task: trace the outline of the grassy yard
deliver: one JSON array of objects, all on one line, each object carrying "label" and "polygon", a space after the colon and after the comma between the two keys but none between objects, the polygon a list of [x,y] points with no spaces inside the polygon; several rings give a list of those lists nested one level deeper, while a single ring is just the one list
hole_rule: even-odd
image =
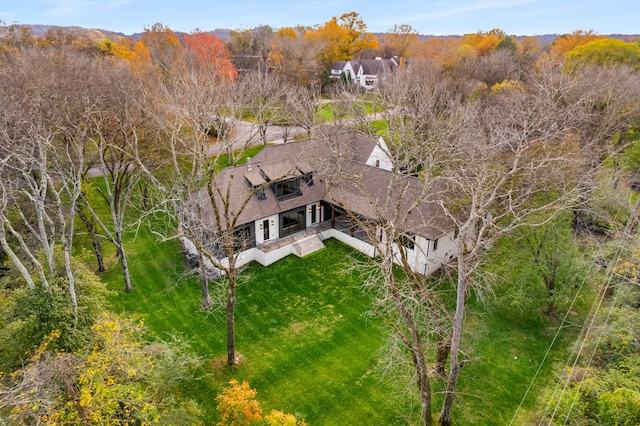
[{"label": "grassy yard", "polygon": [[[345,119],[350,117],[350,112],[342,109],[340,105],[332,102],[324,102],[318,107],[316,114],[319,120],[326,123],[336,120],[336,118]],[[372,114],[383,110],[379,104],[369,101],[360,101],[358,106],[363,114]],[[341,117],[336,117],[337,113]]]},{"label": "grassy yard", "polygon": [[[185,268],[178,244],[174,242],[157,244],[151,236],[143,232],[128,247],[134,291],[127,294],[122,291],[120,270],[114,258],[104,278],[117,293],[112,299],[113,310],[137,314],[155,334],[163,338],[178,335],[189,341],[192,348],[207,361],[198,379],[184,387],[184,395],[196,399],[204,407],[208,422],[214,424],[217,419],[214,398],[231,378],[248,381],[258,392],[258,398],[265,412],[278,408],[304,419],[309,425],[360,424],[380,425],[407,424],[403,414],[407,409],[392,399],[392,385],[382,382],[378,373],[380,351],[387,331],[379,322],[363,315],[368,309],[370,301],[360,292],[358,276],[343,276],[339,270],[352,249],[330,239],[326,248],[303,259],[290,256],[267,268],[253,264],[245,271],[251,280],[239,287],[236,315],[237,350],[241,355],[241,364],[232,370],[222,367],[226,352],[224,312],[199,312],[200,297],[199,284],[195,278],[185,276]],[[454,415],[457,424],[509,424],[553,337],[554,328],[544,324],[511,318],[502,314],[501,307],[491,300],[485,305],[473,304],[472,299],[466,325],[465,350],[471,360],[462,371]],[[539,375],[545,379],[536,381],[515,424],[528,424],[531,420],[530,414],[541,394],[554,378],[553,370],[566,354],[569,338],[557,341]],[[442,384],[434,379],[434,391],[442,391]],[[434,409],[439,410],[439,394],[434,402]]]},{"label": "grassy yard", "polygon": [[150,330],[164,339],[176,334],[188,339],[195,351],[207,360],[203,376],[185,389],[185,394],[197,399],[205,409],[209,420],[216,421],[214,397],[231,378],[247,381],[256,389],[264,410],[280,409],[305,419],[309,425],[346,423],[351,424],[393,424],[398,416],[397,409],[389,399],[389,391],[382,385],[374,372],[378,363],[378,350],[383,342],[385,331],[381,324],[363,316],[369,305],[369,299],[361,294],[357,277],[344,277],[339,272],[339,267],[348,249],[335,241],[327,242],[328,248],[302,259],[291,256],[268,268],[253,265],[245,271],[252,279],[238,288],[237,321],[237,349],[242,357],[241,365],[231,370],[219,367],[226,353],[224,312],[204,313],[199,311],[200,295],[197,279],[185,277],[179,247],[174,243],[154,244],[151,238],[141,235],[129,248],[134,291],[128,294],[122,293],[120,271],[116,264],[105,276],[111,289],[120,291],[111,303],[116,311],[134,313],[143,318]]}]

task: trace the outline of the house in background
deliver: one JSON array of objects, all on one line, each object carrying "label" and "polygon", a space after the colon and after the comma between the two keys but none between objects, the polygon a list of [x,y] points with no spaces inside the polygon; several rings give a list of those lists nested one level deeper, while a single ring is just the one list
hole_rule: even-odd
[{"label": "house in background", "polygon": [[331,69],[329,77],[335,79],[340,78],[344,78],[357,84],[368,90],[374,89],[380,80],[386,76],[396,71],[399,66],[399,61],[397,58],[385,59],[379,57],[375,59],[356,59],[348,61],[335,61]]},{"label": "house in background", "polygon": [[239,76],[251,72],[260,72],[265,73],[268,69],[267,65],[265,61],[261,56],[257,55],[234,55],[231,60]]},{"label": "house in background", "polygon": [[[412,271],[428,276],[456,256],[456,236],[455,224],[445,213],[435,194],[429,195],[423,179],[394,172],[388,149],[383,139],[358,132],[340,130],[333,132],[328,138],[315,138],[266,147],[245,165],[223,169],[215,177],[217,187],[229,191],[231,198],[223,201],[220,194],[213,197],[219,212],[224,204],[231,215],[238,214],[234,235],[242,239],[236,262],[237,267],[255,261],[265,266],[293,253],[301,257],[324,247],[323,240],[335,238],[370,256],[376,256],[376,248],[370,238],[385,239],[382,226],[378,226],[380,219],[391,220],[402,230],[402,238],[395,243],[405,245]],[[202,212],[201,222],[212,231],[216,229],[216,218],[226,220],[223,216],[214,214],[211,196],[206,186],[192,196],[189,209]],[[195,245],[184,237],[184,248],[194,256]],[[367,233],[362,227],[363,222],[370,225]],[[217,259],[224,264],[228,259]]]}]

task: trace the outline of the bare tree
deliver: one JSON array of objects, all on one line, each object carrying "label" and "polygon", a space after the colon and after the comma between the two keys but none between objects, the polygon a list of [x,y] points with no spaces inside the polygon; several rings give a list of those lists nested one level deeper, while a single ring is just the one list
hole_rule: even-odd
[{"label": "bare tree", "polygon": [[252,71],[241,76],[237,84],[240,92],[246,96],[244,104],[245,110],[256,125],[258,134],[264,146],[267,142],[267,133],[269,126],[273,123],[279,109],[283,108],[284,102],[284,93],[278,77],[272,73],[260,71]]},{"label": "bare tree", "polygon": [[[438,199],[446,194],[446,189],[438,182],[396,172],[388,163],[375,168],[352,161],[359,138],[372,138],[357,132],[346,132],[335,127],[322,127],[316,135],[319,145],[330,151],[329,160],[323,163],[314,157],[314,164],[318,164],[329,196],[336,205],[345,206],[351,234],[360,234],[373,249],[374,262],[360,262],[350,259],[348,270],[353,268],[365,273],[365,287],[373,294],[374,306],[372,312],[383,319],[393,332],[394,347],[402,347],[410,359],[412,385],[417,392],[424,424],[432,424],[432,372],[429,365],[428,354],[435,344],[439,348],[447,348],[451,319],[446,306],[440,298],[433,280],[422,275],[424,271],[416,271],[416,265],[408,259],[414,255],[427,259],[431,241],[447,233],[453,234],[453,222],[446,218]],[[398,160],[394,151],[390,150],[382,141],[378,141],[375,148],[384,151],[392,163]],[[402,278],[398,275],[394,265],[399,265],[405,274]],[[446,359],[440,358],[439,370],[443,370]],[[440,265],[432,264],[430,270]]]},{"label": "bare tree", "polygon": [[[414,69],[410,73],[423,77],[412,81],[412,75],[404,75],[407,81],[391,79],[380,88],[391,135],[388,151],[395,166],[396,182],[379,186],[392,191],[383,198],[365,185],[370,179],[357,173],[346,173],[334,165],[330,168],[338,180],[347,181],[356,186],[372,206],[385,206],[363,216],[374,219],[372,244],[386,243],[376,252],[382,257],[381,270],[388,271],[394,259],[403,265],[403,232],[410,228],[408,218],[430,201],[437,202],[442,210],[419,215],[424,220],[443,214],[454,224],[456,247],[455,269],[457,273],[456,302],[452,316],[438,303],[437,292],[423,290],[421,299],[400,287],[395,277],[388,272],[379,276],[380,291],[390,295],[397,313],[391,327],[405,343],[414,361],[413,366],[421,393],[422,415],[425,424],[432,423],[428,376],[421,375],[415,352],[425,341],[399,331],[417,328],[417,335],[431,335],[436,345],[436,371],[443,373],[448,358],[449,368],[445,378],[446,391],[439,419],[440,424],[449,424],[459,375],[468,358],[464,356],[462,339],[467,297],[473,291],[481,295],[484,290],[474,278],[479,266],[485,261],[485,254],[499,237],[520,227],[542,225],[553,219],[559,212],[573,207],[578,198],[580,177],[585,169],[584,154],[594,141],[582,139],[578,128],[588,114],[582,103],[585,98],[578,98],[569,103],[554,95],[567,83],[565,76],[531,72],[526,84],[518,82],[503,85],[499,90],[479,92],[457,80],[448,78],[437,70]],[[411,315],[413,303],[424,303],[430,321]],[[423,182],[414,184],[420,191],[400,184],[410,178]],[[362,212],[352,211],[351,216],[356,221]],[[370,220],[358,222],[365,227]],[[414,283],[412,290],[423,288]]]},{"label": "bare tree", "polygon": [[[236,167],[244,158],[244,150],[254,143],[252,125],[245,126],[246,132],[241,133],[238,118],[247,105],[243,103],[246,99],[245,83],[235,82],[201,68],[186,67],[179,75],[173,76],[171,84],[160,86],[165,101],[160,108],[149,106],[148,112],[162,136],[159,145],[167,166],[156,171],[148,168],[140,156],[137,165],[153,185],[154,200],[150,214],[157,214],[157,219],[165,218],[164,226],[156,220],[152,231],[162,239],[178,239],[182,241],[186,250],[198,262],[203,309],[211,309],[213,303],[209,288],[209,281],[220,277],[217,288],[226,292],[223,298],[227,322],[227,363],[233,366],[237,361],[235,345],[235,306],[239,269],[238,260],[241,252],[251,244],[248,228],[242,227],[241,219],[249,202],[268,185],[264,183],[249,187],[243,172],[244,167]],[[209,134],[213,125],[219,139],[213,143]],[[220,170],[221,160],[226,152],[229,164]],[[227,131],[229,125],[233,125],[233,131]]]},{"label": "bare tree", "polygon": [[[34,284],[27,267],[7,241],[7,231],[17,243],[24,258],[36,271],[42,285],[47,287],[49,278],[55,273],[54,253],[58,244],[63,247],[66,273],[72,302],[76,305],[74,276],[71,267],[71,257],[74,228],[73,211],[78,198],[79,178],[83,168],[83,145],[90,130],[87,118],[95,106],[95,101],[86,96],[89,86],[77,83],[86,79],[84,72],[89,73],[93,65],[89,58],[68,50],[41,51],[30,49],[15,53],[11,58],[11,72],[0,73],[2,81],[3,112],[1,132],[4,152],[2,188],[3,201],[0,215],[3,223],[0,238],[3,247],[31,288]],[[38,249],[44,254],[44,265],[38,258]],[[65,93],[73,87],[77,91],[72,94]]]},{"label": "bare tree", "polygon": [[459,122],[458,131],[440,145],[438,155],[447,158],[442,175],[460,195],[458,208],[465,211],[465,217],[456,216],[456,210],[443,205],[458,228],[456,308],[453,319],[447,387],[439,420],[441,424],[451,424],[450,415],[460,371],[468,359],[460,359],[466,300],[471,290],[482,291],[474,285],[473,274],[484,260],[484,253],[503,235],[521,226],[535,226],[546,223],[558,213],[572,205],[576,198],[577,170],[581,163],[580,151],[571,128],[554,125],[555,117],[538,101],[540,93],[530,93],[517,86],[502,93],[489,97],[484,105],[465,107],[457,118]]},{"label": "bare tree", "polygon": [[91,139],[95,160],[94,169],[98,171],[101,184],[88,182],[93,191],[109,208],[109,217],[107,221],[101,214],[95,199],[85,192],[82,193],[83,205],[104,233],[109,241],[114,244],[122,269],[125,286],[125,291],[132,291],[132,285],[125,247],[124,234],[128,226],[135,227],[139,225],[138,219],[127,223],[129,209],[134,206],[134,198],[142,177],[139,169],[138,160],[143,161],[149,170],[155,169],[159,162],[155,154],[155,134],[148,124],[149,119],[140,103],[141,98],[148,101],[145,91],[136,81],[125,64],[119,64],[111,68],[106,77],[110,86],[104,91],[105,101],[103,107],[94,116],[95,136]]},{"label": "bare tree", "polygon": [[284,86],[285,94],[285,100],[284,109],[286,114],[292,125],[302,127],[306,132],[308,137],[310,137],[313,129],[318,123],[318,118],[317,111],[320,101],[319,88],[310,88],[289,84]]}]

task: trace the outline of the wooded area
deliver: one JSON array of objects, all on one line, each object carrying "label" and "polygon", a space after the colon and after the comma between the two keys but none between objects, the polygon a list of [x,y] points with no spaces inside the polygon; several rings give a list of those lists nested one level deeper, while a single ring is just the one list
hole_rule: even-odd
[{"label": "wooded area", "polygon": [[[314,137],[338,152],[333,136],[338,128],[384,137],[394,169],[384,206],[378,206],[354,170],[316,160],[329,192],[349,182],[373,206],[374,218],[345,211],[375,246],[376,258],[352,257],[346,265],[330,265],[356,277],[371,301],[368,314],[385,325],[386,344],[380,362],[412,401],[398,424],[473,424],[473,418],[454,418],[465,369],[484,355],[466,330],[483,322],[481,316],[467,312],[477,301],[496,300],[504,316],[530,322],[542,334],[570,328],[574,345],[527,413],[512,412],[512,423],[637,424],[640,420],[640,322],[638,195],[640,164],[640,41],[614,39],[582,30],[559,37],[551,46],[540,46],[534,37],[514,38],[499,30],[421,41],[410,25],[397,25],[381,38],[374,37],[358,14],[352,11],[317,26],[273,29],[267,26],[231,32],[226,43],[209,33],[178,34],[159,23],[146,30],[139,39],[95,39],[59,30],[40,37],[17,25],[2,27],[0,42],[0,417],[9,424],[305,424],[305,416],[286,414],[278,407],[265,416],[249,383],[239,381],[243,367],[236,345],[238,286],[252,286],[252,276],[237,264],[248,238],[238,236],[239,219],[248,202],[268,185],[254,186],[245,199],[233,201],[232,182],[245,179],[237,167],[269,143]],[[225,325],[226,351],[222,376],[232,378],[228,386],[208,402],[217,415],[184,392],[212,362],[195,353],[184,338],[162,341],[131,316],[114,314],[114,292],[106,288],[117,281],[123,293],[136,292],[141,279],[131,273],[129,248],[137,239],[154,238],[157,244],[188,239],[198,251],[192,265],[199,285],[201,314],[218,316]],[[407,262],[405,225],[419,203],[436,202],[456,228],[456,255],[434,275],[418,275]],[[379,76],[374,89],[368,91],[344,77],[329,78],[335,61],[397,57],[398,69]],[[199,191],[213,209],[207,212],[192,196]],[[214,216],[213,229],[204,218]],[[191,269],[178,260],[176,268]]]}]

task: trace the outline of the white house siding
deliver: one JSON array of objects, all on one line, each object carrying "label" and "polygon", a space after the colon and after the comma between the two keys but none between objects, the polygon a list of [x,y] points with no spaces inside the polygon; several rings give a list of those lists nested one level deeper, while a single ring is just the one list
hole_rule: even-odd
[{"label": "white house siding", "polygon": [[256,248],[256,252],[255,260],[259,263],[264,266],[268,266],[273,263],[291,254],[294,254],[295,248],[293,244],[282,247],[268,252],[263,252]]},{"label": "white house siding", "polygon": [[372,245],[358,239],[342,232],[334,228],[330,228],[320,233],[318,233],[318,237],[322,240],[326,240],[330,238],[334,238],[367,255],[371,257],[375,256],[375,249]]},{"label": "white house siding", "polygon": [[[442,264],[450,260],[455,256],[456,247],[452,233],[438,238],[438,249],[433,250],[434,241],[420,236],[415,236],[415,244],[414,249],[407,249],[407,254],[409,265],[414,272],[425,275],[430,275],[439,269]],[[293,243],[265,253],[258,248],[248,249],[238,255],[236,262],[237,268],[254,261],[258,262],[265,267],[287,256],[295,253],[295,247]],[[374,246],[340,231],[333,227],[318,233],[318,237],[322,240],[334,238],[344,243],[366,255],[373,257],[377,254]],[[183,243],[186,251],[197,253],[195,246],[188,238],[182,238]],[[399,250],[395,243],[393,247],[395,253],[394,262],[400,265]],[[209,261],[205,259],[208,269],[222,275],[222,271],[214,267]],[[222,265],[228,265],[228,258],[219,260]]]},{"label": "white house siding", "polygon": [[[279,217],[277,213],[268,217],[262,218],[254,222],[255,230],[256,244],[259,245],[264,243],[267,241],[273,241],[279,238]],[[263,225],[265,220],[269,220],[269,238],[267,239],[264,238],[264,232]]]},{"label": "white house siding", "polygon": [[[322,222],[322,210],[319,202],[311,204],[306,206],[306,227],[308,227],[318,223]],[[315,222],[312,221],[313,217],[312,210],[315,210]]]},{"label": "white house siding", "polygon": [[[453,238],[453,233],[441,236],[437,241],[437,249],[434,250],[434,241],[419,235],[414,236],[415,245],[413,249],[406,248],[408,262],[412,270],[417,273],[424,275],[430,275],[440,268],[443,264],[450,260],[455,256],[456,248]],[[395,253],[394,262],[400,264],[399,248],[394,243],[394,249]]]},{"label": "white house siding", "polygon": [[454,233],[452,232],[449,234],[444,235],[438,239],[438,245],[435,251],[433,249],[433,240],[431,243],[431,249],[429,255],[430,255],[429,260],[436,260],[441,263],[446,262],[452,259],[456,254],[457,250],[456,243],[454,240]]},{"label": "white house siding", "polygon": [[356,79],[356,74],[350,62],[348,61],[347,60],[345,67],[344,67],[342,72],[348,74],[348,78],[352,81],[355,81]]},{"label": "white house siding", "polygon": [[371,166],[380,168],[384,170],[391,171],[393,170],[393,164],[388,154],[389,150],[384,140],[381,136],[378,141],[378,144],[374,147],[365,164]]}]

